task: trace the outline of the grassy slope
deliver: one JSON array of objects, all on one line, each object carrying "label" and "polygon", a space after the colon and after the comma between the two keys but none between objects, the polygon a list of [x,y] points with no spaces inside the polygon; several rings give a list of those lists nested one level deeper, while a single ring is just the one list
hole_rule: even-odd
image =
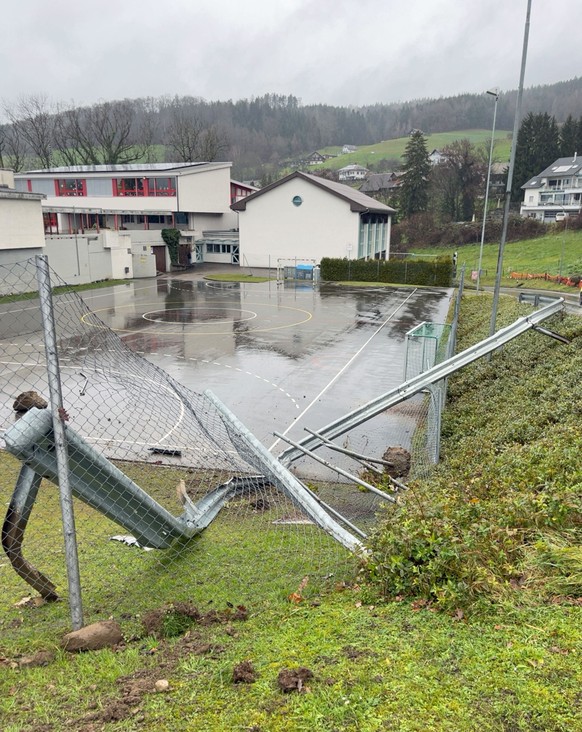
[{"label": "grassy slope", "polygon": [[[391,511],[384,526],[375,536],[374,577],[387,594],[417,594],[448,608],[505,597],[518,587],[520,599],[533,599],[520,588],[531,588],[538,598],[582,593],[582,469],[576,457],[580,436],[578,404],[582,401],[582,386],[579,376],[582,371],[582,317],[569,315],[546,325],[572,340],[568,346],[530,330],[493,356],[468,366],[449,380],[449,399],[443,422],[442,461],[428,484],[418,483],[395,514]],[[462,316],[460,349],[486,336],[491,295],[469,295]],[[498,327],[526,313],[516,300],[504,303]]]},{"label": "grassy slope", "polygon": [[[400,159],[410,138],[404,137],[379,142],[371,145],[358,147],[357,152],[341,155],[341,147],[333,147],[323,148],[320,152],[339,156],[311,169],[315,170],[322,168],[338,169],[350,164],[355,163],[366,166],[371,163],[375,163],[384,158]],[[429,150],[440,149],[459,139],[467,139],[476,144],[489,144],[491,137],[491,130],[462,130],[431,134],[427,138],[427,146]],[[507,131],[497,130],[496,135],[496,144],[494,150],[494,158],[502,162],[510,159],[510,142]]]},{"label": "grassy slope", "polygon": [[[71,656],[59,652],[47,667],[34,668],[9,667],[19,650],[6,642],[5,625],[0,650],[8,665],[0,665],[0,719],[3,732],[77,730],[138,731],[235,730],[304,731],[475,731],[563,732],[580,729],[579,692],[581,687],[582,607],[571,604],[537,604],[533,592],[505,593],[494,607],[468,618],[432,612],[421,602],[382,602],[364,585],[322,590],[310,582],[299,605],[288,603],[285,595],[296,588],[277,585],[277,579],[286,576],[293,551],[263,560],[249,552],[259,537],[224,533],[224,525],[213,525],[200,541],[200,559],[152,579],[141,599],[124,613],[114,612],[127,635],[127,644],[118,650]],[[553,388],[542,358],[537,367],[547,376],[532,389],[525,376],[527,359],[512,376],[482,365],[453,383],[453,404],[446,423],[445,462],[460,487],[470,482],[472,475],[455,446],[467,424],[460,419],[475,410],[480,417],[469,445],[487,444],[483,430],[492,419],[499,430],[528,430],[536,413],[503,412],[504,405],[534,404],[539,414],[557,414],[548,442],[559,446],[559,427],[570,413],[573,425],[579,424],[576,409],[582,394],[572,392],[569,404],[559,384],[568,382],[566,354],[576,352],[532,333],[545,349],[561,353],[564,366]],[[172,598],[172,591],[186,593],[202,610],[240,601],[231,579],[224,572],[212,580],[212,565],[233,551],[237,556],[236,576],[253,582],[254,597],[243,597],[251,612],[249,621],[192,628],[190,636],[160,641],[140,633],[140,614]],[[110,544],[99,581],[107,583],[104,591],[98,593],[86,568],[83,575],[94,613],[108,616],[107,595],[111,585],[128,586],[136,571],[141,578],[149,556]],[[21,620],[21,652],[56,647],[55,616],[67,617],[64,607],[11,609],[12,623]],[[280,668],[306,666],[315,673],[305,693],[282,694],[275,681]],[[524,442],[513,463],[527,485],[530,471],[540,470],[540,442],[532,453]],[[232,666],[249,659],[257,671],[256,684],[232,684]],[[474,307],[464,318],[465,339],[474,339],[487,324]],[[10,608],[23,592],[2,574],[2,610]],[[570,457],[550,455],[545,471],[555,458],[561,476],[580,463],[574,442]],[[156,679],[168,679],[169,693],[152,693]],[[2,466],[12,485],[14,463]],[[579,382],[571,373],[570,388],[580,389]],[[44,564],[63,560],[44,555]],[[95,531],[94,519],[90,519],[85,531]],[[46,510],[57,512],[57,507],[50,502]],[[102,527],[104,537],[111,527]]]},{"label": "grassy slope", "polygon": [[[507,243],[505,248],[503,264],[504,284],[510,286],[517,286],[518,280],[509,280],[509,273],[513,271],[523,273],[547,273],[557,275],[561,265],[562,274],[582,273],[582,230],[574,231],[566,231],[551,233],[541,238]],[[485,285],[492,285],[495,280],[499,243],[484,244],[482,268],[485,272],[482,281]],[[468,277],[471,270],[477,269],[479,258],[479,244],[458,247],[459,265],[466,265]],[[435,253],[452,254],[455,247],[440,247],[427,249],[415,249],[414,253],[420,256],[427,254],[434,255]],[[527,281],[527,287],[548,287],[546,281]],[[571,292],[573,288],[564,288]]]}]

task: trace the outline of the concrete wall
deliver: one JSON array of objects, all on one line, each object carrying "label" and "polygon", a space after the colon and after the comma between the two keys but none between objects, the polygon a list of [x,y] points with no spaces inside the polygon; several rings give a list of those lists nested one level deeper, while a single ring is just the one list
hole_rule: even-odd
[{"label": "concrete wall", "polygon": [[132,241],[132,261],[133,275],[134,279],[141,278],[156,277],[156,262],[155,257],[150,246],[142,244],[138,245],[134,245]]},{"label": "concrete wall", "polygon": [[125,279],[133,277],[133,264],[131,250],[131,238],[126,232],[103,231],[98,234],[60,235],[46,236],[46,250],[51,268],[68,284],[83,284],[110,279]]},{"label": "concrete wall", "polygon": [[[359,227],[359,214],[350,211],[350,203],[302,179],[294,178],[248,203],[246,210],[239,213],[240,249],[240,263],[253,267],[277,267],[277,258],[320,261],[322,257],[348,257],[348,246],[352,247],[352,258],[358,249]],[[303,199],[301,206],[295,206],[291,201],[297,195]]]},{"label": "concrete wall", "polygon": [[20,194],[13,192],[14,197],[10,196],[10,191],[6,191],[6,197],[0,196],[0,251],[13,249],[28,250],[36,250],[44,248],[44,229],[40,199],[17,198]]}]

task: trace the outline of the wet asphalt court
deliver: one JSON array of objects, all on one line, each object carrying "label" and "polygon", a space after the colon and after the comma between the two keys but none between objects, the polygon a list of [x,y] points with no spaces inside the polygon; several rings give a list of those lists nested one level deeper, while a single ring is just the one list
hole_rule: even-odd
[{"label": "wet asphalt court", "polygon": [[[444,323],[453,291],[411,287],[375,288],[353,288],[326,284],[318,286],[300,283],[222,283],[205,280],[197,273],[130,283],[81,294],[90,309],[129,346],[193,391],[212,390],[267,448],[278,455],[287,445],[273,436],[274,430],[297,440],[306,436],[305,426],[316,430],[402,382],[404,370],[406,332],[424,321]],[[391,440],[382,435],[379,446],[402,441],[400,436]],[[363,425],[359,443],[367,446],[370,440]],[[375,425],[373,432],[382,432],[382,425]]]}]

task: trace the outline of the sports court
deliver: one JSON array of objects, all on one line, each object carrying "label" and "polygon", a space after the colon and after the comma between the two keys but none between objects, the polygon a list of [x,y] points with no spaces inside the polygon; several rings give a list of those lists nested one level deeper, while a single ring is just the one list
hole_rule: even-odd
[{"label": "sports court", "polygon": [[[318,286],[303,282],[221,283],[204,279],[204,270],[154,280],[140,281],[80,293],[90,313],[82,317],[82,327],[88,329],[110,328],[132,349],[174,377],[179,383],[198,393],[210,388],[275,456],[288,446],[273,436],[274,430],[297,440],[305,436],[304,427],[317,429],[402,382],[407,331],[423,322],[444,323],[453,291],[410,287],[349,287],[326,284]],[[35,379],[28,370],[26,353],[43,349],[40,330],[19,335],[18,324],[27,303],[3,305],[1,338],[4,348],[3,374],[9,375],[9,384],[3,384],[3,423],[9,421],[17,373],[24,392]],[[61,363],[64,381],[75,394],[91,398],[91,383],[87,383],[82,368],[87,346],[77,353],[69,343],[66,360]],[[390,442],[388,420],[384,426],[375,419],[373,430],[363,425],[358,436],[350,436],[366,448],[379,439],[378,450]]]}]

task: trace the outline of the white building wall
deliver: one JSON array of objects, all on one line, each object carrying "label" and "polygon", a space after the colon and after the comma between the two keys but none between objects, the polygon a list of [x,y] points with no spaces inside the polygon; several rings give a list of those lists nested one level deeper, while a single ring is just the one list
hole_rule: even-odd
[{"label": "white building wall", "polygon": [[[246,210],[239,212],[240,250],[240,262],[242,266],[276,267],[278,258],[319,261],[324,257],[348,257],[348,251],[357,252],[359,232],[359,214],[350,210],[350,203],[300,178],[294,178],[270,191],[265,195],[248,202]],[[298,195],[304,200],[300,206],[295,206],[291,200]]]},{"label": "white building wall", "polygon": [[107,232],[73,235],[52,235],[46,237],[46,250],[51,268],[68,284],[83,284],[110,279],[124,279],[133,277],[133,264],[131,250],[131,239],[127,234],[109,231]]},{"label": "white building wall", "polygon": [[178,204],[180,211],[184,211],[208,213],[224,213],[229,210],[230,200],[230,163],[225,163],[223,167],[219,167],[213,170],[204,170],[199,172],[177,173]]},{"label": "white building wall", "polygon": [[156,277],[156,259],[150,246],[146,245],[140,245],[134,246],[132,243],[132,259],[133,275],[134,279],[139,278]]},{"label": "white building wall", "polygon": [[30,251],[44,248],[44,229],[41,205],[38,199],[33,200],[22,198],[0,197],[0,251],[17,250],[24,250],[24,255],[19,257],[22,259],[32,255]]},{"label": "white building wall", "polygon": [[238,218],[235,212],[229,211],[230,212],[218,215],[193,213],[190,217],[190,225],[193,229],[188,234],[193,232],[195,239],[201,239],[204,231],[213,230],[221,230],[234,229],[238,227]]}]

